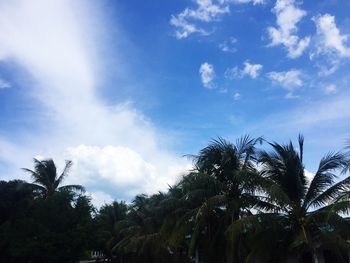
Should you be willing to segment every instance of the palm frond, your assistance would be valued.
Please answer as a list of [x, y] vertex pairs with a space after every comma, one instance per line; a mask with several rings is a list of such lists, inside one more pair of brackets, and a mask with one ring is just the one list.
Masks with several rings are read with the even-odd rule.
[[[325, 204], [336, 192], [336, 189], [343, 184], [336, 185], [335, 187], [331, 187], [332, 186], [337, 176], [332, 172], [338, 169], [344, 168], [346, 165], [346, 159], [344, 154], [337, 152], [339, 153], [329, 153], [321, 159], [318, 169], [314, 177], [311, 182], [305, 197], [303, 207], [307, 208], [311, 205], [317, 206]], [[329, 187], [330, 187], [329, 191], [325, 194], [322, 194]], [[317, 200], [316, 199], [320, 194], [323, 196]]]
[[[350, 176], [349, 176], [325, 190], [323, 191], [322, 191], [324, 187], [322, 184], [320, 187], [317, 184], [314, 188], [319, 187], [318, 191], [314, 190], [317, 193], [313, 194], [316, 195], [313, 199], [309, 201], [307, 208], [311, 206], [318, 207], [322, 205], [325, 205], [337, 199], [341, 196], [341, 194], [348, 192], [350, 189]], [[328, 186], [333, 183], [332, 177], [333, 179], [334, 175], [331, 173], [325, 173], [327, 174], [323, 174], [325, 178], [330, 178], [328, 182], [324, 183]], [[323, 183], [322, 181], [317, 183], [321, 184]], [[310, 185], [310, 189], [311, 187], [313, 185]], [[305, 200], [306, 202], [309, 200]]]
[[55, 184], [56, 189], [63, 181], [66, 176], [68, 175], [69, 171], [72, 166], [72, 161], [68, 160], [66, 160], [64, 169], [60, 176], [56, 179]]
[[272, 203], [268, 197], [264, 196], [259, 196], [248, 194], [242, 194], [241, 199], [242, 199], [243, 207], [245, 207], [249, 209], [252, 208], [260, 210], [258, 211], [267, 212], [275, 212], [275, 213], [284, 211], [281, 207]]
[[45, 193], [46, 189], [42, 186], [34, 183], [27, 183], [27, 184], [31, 190], [35, 193], [37, 193], [41, 194]]
[[[300, 157], [300, 155], [294, 148], [291, 141], [288, 145], [281, 145], [277, 143], [269, 143], [273, 148], [273, 152], [269, 153], [264, 151], [260, 152], [260, 156], [259, 161], [262, 165], [262, 169], [261, 174], [280, 186], [283, 191], [287, 194], [290, 200], [296, 203], [300, 203], [304, 197], [306, 193], [307, 186], [307, 182], [306, 177], [304, 173], [304, 166]], [[303, 145], [303, 141], [300, 137], [300, 147], [304, 146]]]
[[76, 191], [85, 192], [85, 188], [83, 186], [79, 185], [64, 185], [66, 186], [62, 186], [57, 189], [60, 191], [72, 192]]
[[279, 185], [275, 184], [272, 183], [270, 186], [265, 188], [265, 191], [267, 195], [267, 199], [269, 203], [275, 204], [279, 209], [284, 211], [287, 212], [288, 210], [292, 205], [292, 201], [282, 188]]
[[304, 146], [303, 148], [304, 144], [304, 138], [302, 134], [299, 134], [298, 137], [299, 150], [299, 154], [301, 162], [303, 162], [303, 154], [304, 148], [303, 150]]
[[341, 200], [328, 205], [323, 207], [317, 211], [324, 211], [322, 212], [341, 214], [339, 213], [345, 214], [349, 214], [350, 210], [350, 200], [348, 199], [344, 200]]

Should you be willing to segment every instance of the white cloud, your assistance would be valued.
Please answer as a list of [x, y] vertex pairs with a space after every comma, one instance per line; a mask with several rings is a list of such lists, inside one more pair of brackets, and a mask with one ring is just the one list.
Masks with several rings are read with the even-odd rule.
[[233, 96], [234, 100], [238, 100], [242, 97], [241, 96], [239, 92], [236, 92], [236, 94], [235, 92]]
[[72, 169], [74, 176], [70, 180], [74, 182], [78, 182], [91, 185], [94, 185], [100, 181], [108, 182], [117, 189], [125, 189], [125, 194], [130, 198], [139, 193], [144, 193], [151, 194], [161, 190], [167, 189], [169, 185], [174, 184], [176, 180], [185, 170], [185, 168], [190, 168], [190, 166], [186, 167], [175, 163], [172, 165], [167, 164], [163, 167], [146, 160], [138, 153], [127, 147], [109, 145], [104, 147], [82, 145], [78, 145], [80, 146], [68, 148], [65, 156], [69, 159], [73, 161], [74, 165]]
[[245, 63], [244, 61], [244, 67], [242, 71], [243, 76], [244, 75], [247, 75], [254, 79], [258, 77], [263, 67], [261, 64], [252, 64], [246, 61]]
[[214, 0], [193, 0], [196, 4], [196, 8], [185, 8], [183, 11], [176, 15], [172, 15], [170, 20], [170, 24], [176, 28], [175, 35], [177, 39], [181, 39], [186, 38], [195, 33], [202, 35], [209, 35], [213, 31], [204, 29], [203, 27], [211, 22], [215, 21], [219, 21], [224, 15], [230, 13], [229, 4], [244, 4], [251, 3], [255, 5], [264, 3], [264, 0]]
[[223, 52], [226, 52], [233, 53], [237, 51], [236, 45], [237, 43], [237, 39], [233, 37], [230, 37], [229, 40], [227, 40], [220, 44], [219, 47]]
[[261, 71], [263, 67], [263, 65], [259, 64], [253, 64], [248, 62], [250, 61], [246, 61], [245, 63], [244, 61], [244, 65], [243, 69], [239, 69], [238, 67], [235, 67], [227, 69], [225, 73], [225, 77], [231, 79], [239, 79], [244, 77], [247, 76], [251, 77], [252, 79], [256, 79], [260, 74]]
[[209, 89], [211, 89], [215, 88], [215, 83], [214, 85], [213, 81], [215, 77], [215, 73], [213, 65], [206, 62], [202, 64], [201, 65], [199, 71], [199, 72], [203, 86]]
[[223, 15], [230, 12], [229, 7], [225, 5], [226, 6], [214, 4], [212, 0], [196, 0], [197, 8], [195, 9], [187, 8], [177, 15], [172, 15], [170, 20], [170, 24], [176, 27], [177, 29], [175, 33], [178, 39], [186, 38], [190, 35], [194, 33], [198, 33], [202, 35], [206, 35], [210, 33], [209, 32], [195, 25], [193, 21], [198, 21], [207, 23], [213, 21], [217, 20]]
[[324, 60], [322, 60], [318, 62], [317, 61], [315, 65], [319, 70], [318, 75], [321, 76], [329, 76], [336, 72], [338, 69], [340, 65], [340, 60], [336, 58], [333, 58], [329, 57]]
[[102, 207], [103, 205], [112, 203], [114, 200], [112, 196], [102, 191], [94, 191], [92, 192], [88, 192], [88, 195], [90, 195], [92, 200], [92, 204], [98, 209]]
[[11, 88], [11, 84], [8, 82], [0, 78], [0, 89]]
[[349, 58], [350, 56], [350, 50], [349, 35], [342, 35], [335, 22], [335, 17], [329, 14], [319, 15], [313, 18], [313, 20], [316, 24], [318, 40], [317, 43], [317, 53], [335, 53], [339, 56]]
[[[88, 6], [88, 2], [84, 1], [54, 0], [50, 1], [42, 0], [31, 1], [21, 0], [0, 2], [0, 60], [17, 64], [31, 76], [34, 85], [25, 84], [28, 99], [35, 99], [41, 104], [37, 111], [41, 117], [34, 130], [27, 130], [23, 136], [9, 137], [0, 137], [0, 160], [13, 167], [13, 176], [18, 176], [19, 167], [32, 167], [32, 157], [39, 155], [53, 158], [56, 162], [72, 156], [76, 165], [67, 181], [77, 177], [82, 178], [78, 183], [86, 181], [88, 191], [95, 186], [88, 183], [104, 177], [107, 185], [93, 191], [103, 191], [109, 184], [115, 187], [115, 182], [122, 180], [109, 175], [114, 171], [123, 171], [124, 167], [135, 167], [130, 170], [136, 174], [127, 173], [128, 178], [134, 183], [130, 189], [126, 187], [118, 190], [121, 196], [130, 196], [130, 191], [137, 189], [152, 192], [157, 187], [164, 187], [165, 182], [173, 182], [174, 172], [185, 171], [188, 163], [180, 157], [167, 150], [167, 141], [172, 139], [159, 132], [143, 114], [129, 104], [107, 106], [97, 95], [97, 84], [102, 81], [96, 73], [100, 63], [97, 54], [101, 38], [94, 38], [96, 31], [101, 32], [101, 26], [96, 20], [98, 16], [95, 6]], [[112, 156], [120, 157], [109, 164], [105, 167], [100, 164], [105, 160], [111, 160]], [[76, 174], [77, 169], [87, 171], [91, 169], [95, 174]], [[140, 178], [142, 169], [145, 169], [138, 189], [134, 178]], [[88, 156], [96, 156], [96, 162], [92, 159], [87, 163]], [[120, 65], [124, 62], [115, 60], [116, 65]], [[120, 153], [123, 149], [126, 154], [123, 158]], [[138, 165], [134, 166], [130, 162], [136, 161]], [[74, 155], [77, 151], [81, 155]], [[89, 145], [84, 148], [80, 145]]]
[[207, 35], [210, 33], [205, 30], [196, 26], [195, 24], [189, 22], [180, 14], [180, 15], [171, 17], [170, 24], [178, 28], [175, 32], [175, 35], [177, 39], [187, 38], [189, 36], [194, 33], [198, 33], [201, 35]]
[[268, 31], [271, 42], [269, 46], [273, 46], [282, 45], [286, 47], [288, 53], [288, 57], [292, 58], [296, 58], [302, 55], [304, 51], [309, 45], [310, 41], [310, 37], [298, 38], [300, 37], [296, 34], [298, 30], [297, 25], [306, 14], [306, 11], [299, 9], [296, 5], [294, 0], [277, 0], [275, 5], [272, 11], [276, 14], [277, 22], [277, 27], [268, 27]]
[[275, 71], [267, 73], [267, 77], [274, 83], [281, 86], [286, 90], [288, 91], [287, 95], [286, 96], [287, 98], [291, 98], [295, 97], [293, 93], [296, 89], [300, 88], [303, 84], [302, 76], [302, 72], [300, 70], [292, 69], [288, 71], [276, 72]]
[[235, 67], [226, 69], [225, 74], [224, 74], [227, 79], [238, 79], [244, 77], [241, 74], [241, 73], [238, 67], [236, 65]]
[[263, 4], [267, 1], [265, 0], [221, 0], [218, 2], [223, 3], [230, 3], [243, 4], [252, 3], [254, 5]]
[[309, 185], [313, 179], [315, 175], [315, 173], [313, 173], [305, 169], [304, 168], [304, 173], [307, 179], [308, 183]]
[[330, 84], [324, 87], [324, 93], [327, 95], [333, 94], [337, 93], [337, 86], [334, 84]]

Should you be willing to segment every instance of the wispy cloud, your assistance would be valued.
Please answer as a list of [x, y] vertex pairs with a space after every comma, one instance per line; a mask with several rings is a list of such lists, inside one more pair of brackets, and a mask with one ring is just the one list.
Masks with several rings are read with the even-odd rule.
[[170, 24], [176, 27], [177, 29], [175, 33], [178, 39], [186, 38], [194, 33], [198, 33], [204, 35], [209, 34], [208, 31], [197, 26], [194, 22], [198, 21], [206, 23], [218, 20], [221, 16], [230, 12], [229, 7], [226, 5], [214, 4], [212, 0], [196, 0], [197, 8], [193, 9], [191, 8], [187, 8], [177, 15], [172, 15], [170, 22]]
[[286, 48], [288, 53], [288, 57], [292, 58], [296, 58], [302, 55], [305, 49], [309, 46], [310, 42], [310, 37], [308, 36], [301, 39], [297, 34], [298, 29], [297, 25], [302, 19], [306, 15], [306, 11], [298, 8], [294, 0], [277, 0], [275, 5], [273, 11], [276, 15], [277, 22], [277, 27], [268, 27], [268, 31], [271, 42], [268, 46], [273, 46], [282, 45]]
[[176, 28], [175, 35], [177, 39], [183, 39], [188, 37], [193, 34], [205, 35], [209, 35], [214, 31], [206, 29], [206, 26], [212, 22], [216, 21], [220, 21], [222, 17], [230, 12], [229, 4], [246, 4], [251, 3], [255, 5], [264, 3], [264, 0], [201, 0], [195, 0], [196, 6], [195, 8], [185, 8], [183, 11], [176, 15], [172, 15], [170, 20], [170, 24]]
[[215, 78], [215, 73], [213, 65], [208, 63], [209, 62], [204, 62], [200, 67], [199, 72], [202, 84], [203, 84], [203, 86], [209, 89], [211, 89], [215, 88], [215, 83], [214, 85], [213, 81]]
[[258, 64], [253, 64], [248, 61], [246, 61], [242, 64], [245, 66], [241, 69], [240, 70], [237, 66], [232, 68], [227, 69], [225, 73], [225, 77], [229, 79], [240, 79], [246, 76], [248, 76], [253, 79], [256, 79], [260, 74], [262, 70], [263, 66], [264, 65]]
[[226, 52], [233, 53], [237, 51], [237, 49], [236, 45], [238, 41], [236, 38], [232, 37], [231, 37], [227, 40], [226, 40], [220, 44], [219, 43], [219, 48], [224, 52]]
[[220, 3], [230, 3], [243, 4], [252, 3], [254, 5], [263, 4], [267, 1], [265, 0], [219, 0]]
[[[13, 139], [5, 137], [0, 138], [0, 160], [5, 161], [17, 171], [13, 174], [18, 175], [19, 167], [32, 167], [31, 158], [39, 154], [46, 157], [52, 157], [57, 161], [72, 158], [74, 162], [72, 173], [68, 180], [79, 183], [85, 178], [87, 182], [97, 182], [103, 179], [114, 189], [121, 180], [135, 177], [139, 178], [143, 168], [143, 176], [139, 183], [134, 182], [130, 188], [118, 188], [118, 195], [131, 198], [130, 191], [151, 192], [167, 188], [167, 184], [176, 180], [174, 170], [178, 174], [187, 169], [186, 161], [166, 150], [165, 137], [143, 114], [129, 104], [107, 106], [96, 94], [97, 85], [101, 80], [96, 72], [96, 67], [100, 65], [99, 57], [91, 55], [90, 49], [99, 50], [99, 40], [94, 41], [95, 31], [101, 30], [98, 22], [92, 26], [93, 18], [99, 14], [91, 13], [94, 8], [85, 1], [51, 0], [53, 1], [40, 0], [34, 1], [18, 0], [0, 3], [0, 60], [18, 64], [33, 78], [34, 85], [27, 86], [27, 94], [22, 95], [40, 102], [41, 107], [37, 110], [39, 114], [44, 114], [44, 131], [39, 124], [34, 130], [26, 130], [25, 137]], [[136, 164], [133, 176], [124, 173], [127, 169]], [[104, 191], [89, 183], [87, 185], [89, 191]], [[95, 174], [84, 174], [79, 172], [91, 170]], [[90, 25], [85, 24], [88, 20]], [[14, 153], [10, 155], [7, 151]]]
[[0, 78], [0, 89], [11, 88], [12, 86], [10, 83]]
[[349, 137], [349, 131], [348, 124], [350, 120], [350, 114], [348, 107], [350, 100], [350, 94], [346, 93], [341, 95], [329, 97], [325, 100], [323, 98], [301, 103], [298, 107], [288, 108], [284, 108], [276, 112], [267, 115], [259, 121], [257, 121], [250, 127], [244, 127], [242, 131], [258, 135], [264, 134], [266, 139], [280, 141], [287, 141], [295, 138], [296, 134], [301, 133], [305, 136], [307, 145], [308, 153], [305, 159], [311, 170], [317, 169], [317, 163], [324, 154], [331, 150], [337, 151], [343, 147], [345, 139]]
[[236, 100], [236, 101], [240, 99], [241, 98], [241, 94], [239, 92], [235, 92], [233, 96], [234, 100]]
[[337, 86], [334, 84], [328, 84], [330, 85], [326, 85], [324, 88], [324, 93], [327, 95], [333, 94], [337, 93]]
[[267, 73], [267, 76], [273, 83], [282, 87], [286, 90], [288, 91], [286, 98], [293, 98], [295, 97], [294, 93], [296, 89], [300, 88], [303, 84], [302, 76], [302, 72], [300, 70], [292, 69], [291, 70], [278, 72], [274, 71]]

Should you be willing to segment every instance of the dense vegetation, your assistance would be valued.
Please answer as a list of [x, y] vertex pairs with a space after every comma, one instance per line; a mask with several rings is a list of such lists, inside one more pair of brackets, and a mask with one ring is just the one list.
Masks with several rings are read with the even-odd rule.
[[350, 249], [350, 222], [346, 217], [350, 207], [349, 153], [344, 152], [328, 153], [321, 160], [317, 171], [312, 179], [306, 178], [303, 160], [303, 137], [299, 136], [297, 149], [291, 142], [287, 144], [269, 143], [271, 152], [256, 149], [263, 142], [262, 138], [253, 139], [245, 135], [234, 144], [220, 138], [212, 142], [196, 155], [191, 157], [194, 161], [194, 169], [166, 191], [149, 196], [143, 194], [136, 196], [130, 204], [116, 201], [105, 205], [97, 211], [91, 204], [81, 185], [62, 185], [72, 163], [67, 162], [63, 172], [58, 176], [54, 162], [50, 160], [34, 160], [34, 170], [24, 169], [32, 175], [33, 183], [17, 180], [0, 182], [0, 262], [74, 262], [88, 258], [90, 250], [101, 251], [112, 262], [228, 262], [300, 262], [347, 262]]

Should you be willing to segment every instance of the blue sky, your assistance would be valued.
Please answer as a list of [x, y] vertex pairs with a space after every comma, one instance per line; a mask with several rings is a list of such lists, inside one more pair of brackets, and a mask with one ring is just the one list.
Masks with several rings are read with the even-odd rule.
[[31, 180], [19, 168], [32, 166], [32, 157], [44, 158], [52, 157], [61, 168], [65, 159], [73, 159], [74, 165], [67, 183], [80, 183], [86, 185], [96, 204], [116, 198], [129, 199], [136, 193], [163, 190], [178, 179], [178, 175], [190, 168], [190, 162], [182, 155], [196, 153], [212, 139], [221, 136], [233, 141], [242, 134], [249, 134], [280, 142], [296, 139], [299, 132], [306, 136], [306, 169], [311, 172], [315, 171], [319, 159], [327, 152], [341, 149], [346, 139], [350, 137], [349, 125], [350, 81], [349, 69], [350, 53], [350, 2], [335, 0], [330, 1], [254, 0], [106, 1], [36, 0], [0, 1], [0, 170], [2, 179], [20, 178]]

